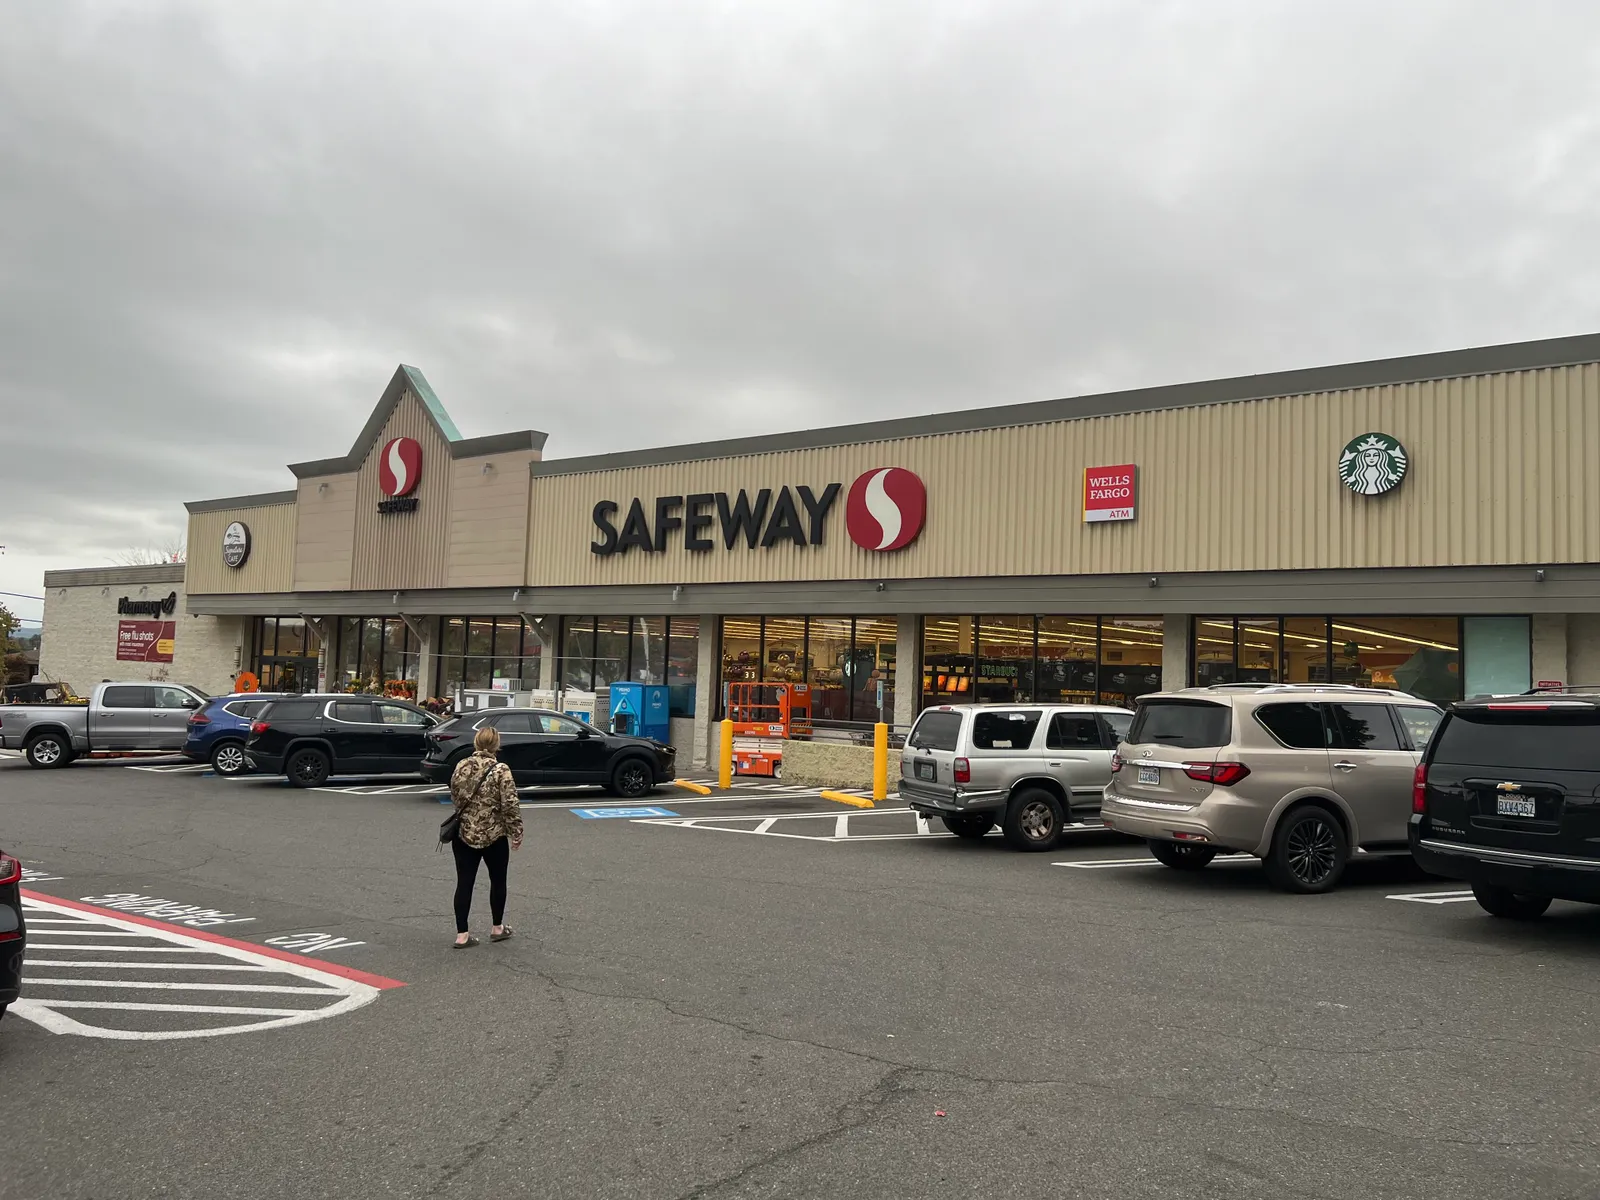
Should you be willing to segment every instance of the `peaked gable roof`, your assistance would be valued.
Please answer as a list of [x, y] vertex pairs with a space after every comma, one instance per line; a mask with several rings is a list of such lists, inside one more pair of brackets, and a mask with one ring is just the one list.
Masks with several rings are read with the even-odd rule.
[[[463, 438], [420, 369], [401, 363], [347, 455], [289, 465], [288, 469], [299, 479], [353, 473], [360, 468], [407, 391], [417, 396], [431, 422], [449, 447], [452, 460], [519, 451], [542, 452], [548, 435], [542, 431], [526, 430], [471, 439]], [[293, 503], [296, 491], [188, 502], [185, 507], [191, 513], [257, 505]]]

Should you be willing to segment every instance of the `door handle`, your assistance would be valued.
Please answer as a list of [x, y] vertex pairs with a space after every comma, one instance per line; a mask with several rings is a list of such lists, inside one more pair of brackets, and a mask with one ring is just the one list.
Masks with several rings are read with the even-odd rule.
[[1359, 764], [1347, 761], [1341, 761], [1333, 764], [1335, 768], [1346, 772], [1351, 771], [1357, 768]]

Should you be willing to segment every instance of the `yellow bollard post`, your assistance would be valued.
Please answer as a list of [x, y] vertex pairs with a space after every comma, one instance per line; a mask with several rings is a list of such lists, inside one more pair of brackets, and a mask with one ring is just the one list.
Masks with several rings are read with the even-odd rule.
[[883, 802], [887, 796], [888, 777], [889, 729], [888, 724], [880, 722], [874, 726], [873, 797], [876, 802]]
[[730, 789], [733, 777], [733, 721], [724, 719], [720, 724], [719, 772], [719, 788]]

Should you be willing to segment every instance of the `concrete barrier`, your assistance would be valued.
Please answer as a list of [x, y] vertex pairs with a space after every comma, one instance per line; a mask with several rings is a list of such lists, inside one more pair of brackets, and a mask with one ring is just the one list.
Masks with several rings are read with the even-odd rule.
[[835, 741], [791, 741], [784, 742], [781, 783], [796, 783], [831, 788], [857, 788], [867, 790], [873, 787], [873, 747]]

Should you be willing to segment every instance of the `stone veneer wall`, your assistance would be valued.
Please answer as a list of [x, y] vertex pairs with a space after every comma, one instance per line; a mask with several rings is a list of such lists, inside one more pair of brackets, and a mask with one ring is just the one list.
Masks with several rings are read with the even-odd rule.
[[[873, 747], [833, 741], [785, 741], [783, 752], [781, 782], [813, 785], [836, 788], [872, 788]], [[898, 757], [891, 750], [890, 775], [892, 784], [898, 772]]]

